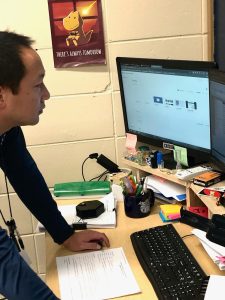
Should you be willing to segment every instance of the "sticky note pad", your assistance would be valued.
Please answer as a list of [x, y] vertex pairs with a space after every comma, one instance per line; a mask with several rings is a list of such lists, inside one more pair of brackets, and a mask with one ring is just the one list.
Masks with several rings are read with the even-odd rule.
[[176, 214], [180, 213], [181, 205], [175, 204], [163, 204], [165, 205], [160, 205], [160, 208], [163, 214], [167, 219], [168, 217], [168, 216], [172, 214]]

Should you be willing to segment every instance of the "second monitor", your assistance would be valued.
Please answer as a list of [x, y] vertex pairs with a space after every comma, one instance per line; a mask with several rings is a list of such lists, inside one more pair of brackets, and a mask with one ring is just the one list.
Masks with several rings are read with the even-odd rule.
[[211, 149], [212, 159], [215, 164], [223, 171], [225, 171], [225, 72], [215, 71], [210, 73], [210, 88], [211, 110], [210, 108], [211, 114]]

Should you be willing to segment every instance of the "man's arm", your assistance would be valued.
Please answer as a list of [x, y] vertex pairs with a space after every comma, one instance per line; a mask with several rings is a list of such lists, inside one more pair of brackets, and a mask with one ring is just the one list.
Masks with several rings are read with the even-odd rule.
[[51, 195], [43, 177], [37, 167], [33, 159], [27, 149], [21, 128], [17, 127], [10, 130], [6, 135], [3, 143], [1, 165], [4, 171], [15, 191], [25, 205], [31, 212], [45, 227], [54, 240], [56, 242], [60, 244], [69, 238], [73, 233], [73, 229], [67, 223], [57, 208], [57, 206]]
[[0, 161], [3, 169], [15, 191], [25, 205], [31, 212], [45, 227], [56, 243], [62, 244], [72, 251], [91, 249], [95, 250], [100, 248], [99, 247], [98, 241], [102, 241], [105, 246], [109, 247], [109, 241], [105, 234], [91, 230], [87, 231], [79, 232], [75, 234], [72, 228], [65, 220], [58, 209], [56, 204], [51, 195], [43, 177], [37, 167], [33, 159], [27, 149], [22, 131], [18, 126], [9, 131], [6, 135], [2, 148], [3, 160]]

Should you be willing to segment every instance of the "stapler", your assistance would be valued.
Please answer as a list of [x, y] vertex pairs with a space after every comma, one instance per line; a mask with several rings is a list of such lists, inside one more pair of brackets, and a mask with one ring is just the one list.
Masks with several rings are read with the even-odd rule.
[[206, 232], [206, 238], [212, 242], [225, 247], [225, 216], [217, 214], [214, 214], [211, 219], [206, 218], [186, 210], [182, 207], [180, 211], [181, 218], [178, 220], [182, 223], [187, 224], [193, 227], [201, 230]]
[[211, 224], [206, 234], [206, 239], [207, 237], [210, 241], [218, 244], [225, 247], [225, 216], [216, 214], [215, 213], [212, 217]]
[[178, 220], [182, 223], [184, 223], [196, 228], [197, 228], [206, 232], [207, 232], [209, 228], [211, 225], [211, 220], [207, 218], [201, 216], [192, 212], [186, 210], [182, 207], [180, 211], [181, 218]]

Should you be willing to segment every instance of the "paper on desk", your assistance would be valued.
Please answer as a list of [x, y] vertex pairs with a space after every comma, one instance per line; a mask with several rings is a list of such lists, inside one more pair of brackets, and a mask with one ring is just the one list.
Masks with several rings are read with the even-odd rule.
[[[114, 198], [113, 194], [112, 192], [98, 200], [104, 204], [105, 211], [98, 217], [96, 218], [87, 219], [83, 219], [82, 222], [86, 222], [89, 228], [114, 228], [116, 225], [116, 202]], [[66, 205], [59, 205], [58, 208], [62, 215], [65, 219], [69, 225], [75, 223], [80, 222], [80, 217], [76, 216], [76, 205], [74, 204], [70, 205], [64, 204]], [[39, 222], [37, 226], [37, 231], [41, 231], [45, 230], [44, 226]]]
[[203, 240], [208, 246], [214, 250], [219, 254], [222, 256], [225, 256], [225, 247], [222, 246], [212, 242], [206, 238], [206, 232], [203, 231], [198, 229], [193, 229], [192, 232], [194, 234], [201, 240]]
[[[209, 279], [208, 285], [206, 290], [206, 294], [205, 295], [204, 300], [210, 300], [221, 299], [224, 297], [221, 295], [225, 295], [225, 276], [213, 275], [211, 275]], [[216, 296], [216, 295], [219, 295], [217, 299]]]
[[140, 291], [126, 258], [122, 248], [111, 249], [84, 253], [61, 257], [56, 258], [60, 290], [62, 300], [97, 300], [113, 298], [131, 294], [139, 293]]
[[225, 265], [221, 260], [220, 262], [219, 257], [225, 257], [225, 247], [222, 246], [217, 244], [210, 241], [206, 238], [206, 234], [204, 231], [197, 229], [193, 229], [192, 232], [194, 234], [198, 237], [204, 248], [210, 257], [213, 261], [213, 262], [217, 264], [220, 270], [225, 270]]
[[151, 176], [147, 176], [145, 180], [145, 185], [149, 188], [154, 189], [152, 190], [157, 190], [167, 198], [172, 197], [179, 201], [187, 199], [186, 198], [186, 191], [185, 187], [178, 184], [162, 178], [157, 177], [159, 176], [149, 175]]
[[214, 249], [210, 248], [206, 243], [201, 240], [200, 241], [202, 244], [205, 250], [208, 254], [215, 264], [217, 264], [220, 270], [225, 270], [225, 264], [219, 260], [219, 257], [223, 257], [221, 255], [217, 253]]

